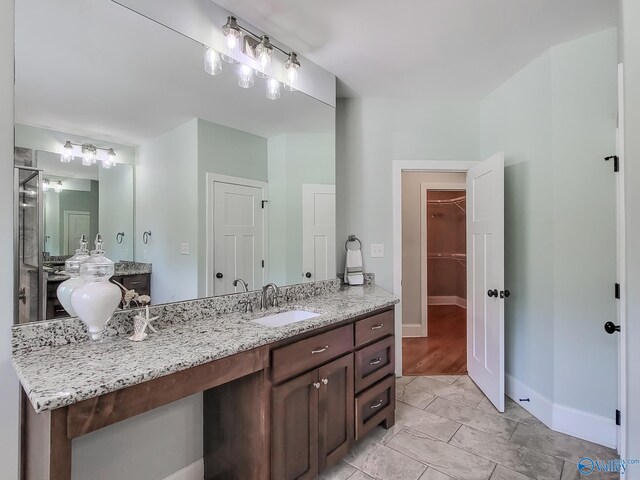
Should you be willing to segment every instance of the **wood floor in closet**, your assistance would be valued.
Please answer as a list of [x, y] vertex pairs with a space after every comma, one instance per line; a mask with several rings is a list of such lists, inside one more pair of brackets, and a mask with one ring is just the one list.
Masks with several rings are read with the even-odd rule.
[[458, 375], [467, 373], [466, 358], [466, 309], [453, 305], [430, 305], [428, 312], [428, 337], [410, 338], [403, 338], [403, 375]]

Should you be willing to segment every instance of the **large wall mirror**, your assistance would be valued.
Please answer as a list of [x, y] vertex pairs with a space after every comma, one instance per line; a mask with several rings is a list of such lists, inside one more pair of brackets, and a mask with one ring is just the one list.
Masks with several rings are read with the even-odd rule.
[[266, 98], [266, 79], [252, 75], [253, 88], [239, 87], [240, 64], [224, 64], [222, 74], [213, 76], [204, 71], [204, 45], [109, 0], [16, 0], [15, 171], [16, 324], [68, 316], [55, 297], [55, 289], [65, 277], [64, 260], [74, 253], [83, 234], [92, 242], [98, 232], [103, 237], [106, 255], [117, 263], [115, 277], [124, 286], [149, 295], [156, 304], [257, 289], [270, 282], [282, 285], [335, 278], [335, 109], [299, 91], [280, 90], [277, 100]]

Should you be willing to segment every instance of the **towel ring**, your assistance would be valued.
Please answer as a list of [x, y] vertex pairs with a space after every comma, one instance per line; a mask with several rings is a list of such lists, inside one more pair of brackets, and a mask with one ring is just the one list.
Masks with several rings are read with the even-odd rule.
[[345, 243], [345, 250], [349, 250], [348, 247], [348, 243], [353, 242], [358, 242], [359, 246], [359, 249], [362, 249], [362, 244], [360, 240], [354, 235], [352, 234], [353, 235], [349, 235], [348, 238]]

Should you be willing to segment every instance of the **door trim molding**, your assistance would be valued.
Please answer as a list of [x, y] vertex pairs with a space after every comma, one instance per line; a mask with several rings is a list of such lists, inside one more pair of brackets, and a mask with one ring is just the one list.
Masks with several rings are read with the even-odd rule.
[[[91, 225], [91, 212], [89, 211], [68, 210], [64, 210], [63, 215], [64, 219], [63, 232], [63, 249], [64, 255], [72, 255], [73, 253], [68, 251], [69, 231], [69, 215], [84, 215], [89, 216]], [[87, 241], [91, 244], [92, 239], [89, 238], [91, 231], [87, 236]]]
[[460, 172], [465, 173], [481, 162], [475, 161], [427, 160], [393, 160], [392, 165], [392, 185], [393, 231], [393, 294], [401, 300], [395, 307], [396, 365], [396, 376], [402, 376], [402, 249], [402, 171], [435, 172], [439, 173], [450, 172]]
[[[215, 272], [215, 222], [213, 221], [214, 203], [214, 185], [216, 182], [258, 188], [262, 190], [262, 200], [268, 201], [269, 197], [268, 190], [268, 182], [218, 174], [210, 172], [206, 172], [206, 241], [205, 262], [206, 266], [205, 273], [205, 288], [206, 296], [214, 296], [214, 291], [213, 272]], [[265, 262], [265, 266], [263, 270], [263, 280], [268, 278], [268, 271], [269, 265], [268, 258], [268, 208], [263, 209], [262, 223], [263, 237], [263, 254]]]

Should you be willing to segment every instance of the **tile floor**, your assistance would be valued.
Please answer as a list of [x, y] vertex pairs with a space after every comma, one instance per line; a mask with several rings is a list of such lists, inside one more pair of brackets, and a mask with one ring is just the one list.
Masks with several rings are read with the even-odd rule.
[[[380, 427], [368, 437], [357, 444], [342, 462], [321, 475], [321, 480], [447, 480], [451, 479], [464, 480], [576, 480], [582, 477], [577, 470], [576, 461], [585, 456], [605, 460], [618, 458], [616, 452], [605, 447], [552, 431], [507, 397], [505, 413], [499, 414], [467, 375], [457, 376], [435, 376], [403, 377], [397, 380], [397, 400], [396, 425], [388, 431]], [[584, 479], [618, 479], [619, 475], [594, 472]]]

